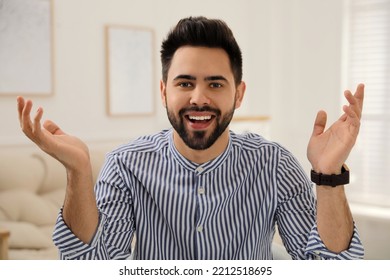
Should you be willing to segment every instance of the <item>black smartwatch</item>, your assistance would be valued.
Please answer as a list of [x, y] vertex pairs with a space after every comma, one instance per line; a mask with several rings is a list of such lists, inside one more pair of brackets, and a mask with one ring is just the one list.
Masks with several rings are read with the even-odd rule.
[[328, 174], [317, 173], [313, 170], [311, 170], [311, 181], [315, 183], [317, 185], [323, 185], [335, 187], [340, 185], [344, 185], [349, 183], [349, 171], [348, 167], [344, 164], [341, 170], [341, 174], [335, 175], [337, 174], [326, 175]]

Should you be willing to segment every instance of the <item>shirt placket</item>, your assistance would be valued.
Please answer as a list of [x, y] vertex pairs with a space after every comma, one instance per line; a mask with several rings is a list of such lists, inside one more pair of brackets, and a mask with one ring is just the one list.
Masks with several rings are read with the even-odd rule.
[[206, 242], [205, 237], [206, 239], [206, 231], [209, 230], [205, 227], [204, 223], [206, 216], [206, 198], [207, 194], [206, 189], [206, 184], [205, 186], [206, 181], [205, 179], [206, 175], [204, 174], [205, 170], [202, 166], [198, 166], [195, 170], [196, 180], [197, 178], [195, 188], [197, 200], [197, 216], [195, 225], [196, 237], [197, 259], [203, 259], [206, 250], [205, 246]]

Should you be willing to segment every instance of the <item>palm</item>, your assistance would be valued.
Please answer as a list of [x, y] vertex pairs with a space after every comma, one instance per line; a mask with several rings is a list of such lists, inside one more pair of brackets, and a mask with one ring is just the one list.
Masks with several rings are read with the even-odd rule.
[[32, 105], [31, 101], [25, 101], [21, 96], [18, 100], [18, 106], [19, 118], [22, 129], [26, 136], [32, 140], [37, 146], [50, 155], [58, 160], [68, 169], [73, 170], [77, 170], [81, 167], [84, 167], [90, 164], [88, 148], [81, 140], [73, 136], [65, 134], [56, 124], [51, 121], [46, 121], [42, 127], [40, 122], [43, 114], [43, 109], [39, 108], [33, 121], [31, 120], [30, 115]]
[[[89, 161], [89, 153], [86, 144], [76, 137], [66, 134], [61, 131], [57, 131], [54, 135], [46, 128], [48, 124], [46, 122], [44, 125], [44, 129], [42, 129], [42, 136], [40, 140], [40, 148], [44, 151], [52, 156], [69, 168], [77, 168], [76, 165], [77, 163]], [[49, 124], [52, 125], [52, 123]]]

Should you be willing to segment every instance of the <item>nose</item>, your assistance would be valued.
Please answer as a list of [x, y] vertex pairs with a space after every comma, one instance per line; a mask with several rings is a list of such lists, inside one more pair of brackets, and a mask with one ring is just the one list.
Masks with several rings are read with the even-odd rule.
[[196, 87], [193, 91], [191, 97], [190, 104], [199, 106], [208, 105], [210, 104], [210, 99], [207, 93], [207, 90], [199, 87]]

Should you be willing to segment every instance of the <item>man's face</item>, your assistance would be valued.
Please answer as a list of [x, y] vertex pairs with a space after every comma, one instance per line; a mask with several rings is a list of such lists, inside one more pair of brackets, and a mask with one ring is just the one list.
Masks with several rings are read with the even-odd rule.
[[187, 146], [195, 150], [203, 150], [211, 147], [220, 136], [224, 133], [228, 133], [227, 128], [233, 116], [234, 110], [240, 106], [244, 89], [244, 85], [235, 86], [234, 79], [228, 56], [223, 49], [200, 47], [193, 47], [187, 46], [178, 49], [173, 57], [170, 69], [169, 68], [166, 84], [161, 83], [162, 100], [167, 110], [168, 118], [176, 132]]

